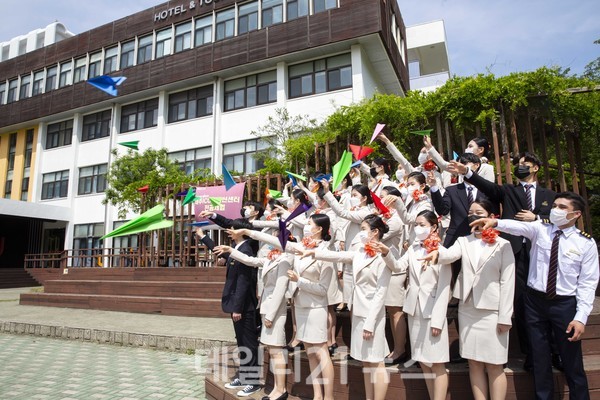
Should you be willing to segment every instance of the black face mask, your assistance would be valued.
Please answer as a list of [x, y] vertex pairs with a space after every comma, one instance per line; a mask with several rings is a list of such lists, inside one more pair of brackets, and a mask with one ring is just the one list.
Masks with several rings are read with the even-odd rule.
[[476, 215], [475, 215], [469, 215], [468, 218], [468, 223], [470, 224], [475, 221], [480, 219], [484, 217]]
[[375, 167], [371, 167], [373, 168], [370, 168], [370, 175], [374, 178], [376, 178], [378, 174]]
[[531, 174], [529, 166], [521, 165], [519, 165], [514, 167], [514, 175], [519, 179], [523, 179], [527, 177]]

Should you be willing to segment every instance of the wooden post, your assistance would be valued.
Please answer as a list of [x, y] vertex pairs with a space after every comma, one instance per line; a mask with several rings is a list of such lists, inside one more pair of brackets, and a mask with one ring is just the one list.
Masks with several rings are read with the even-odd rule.
[[555, 145], [558, 171], [558, 178], [560, 187], [560, 191], [566, 191], [567, 189], [565, 177], [564, 172], [562, 156], [560, 140], [559, 134], [556, 128], [554, 119], [551, 122], [551, 128]]
[[[447, 149], [447, 153], [451, 158], [451, 151], [450, 132], [449, 122], [446, 118], [444, 122], [445, 129], [446, 143]], [[441, 152], [441, 147], [440, 150]]]
[[325, 145], [325, 172], [327, 175], [330, 171], [330, 142], [327, 142]]
[[589, 200], [586, 187], [585, 176], [583, 169], [583, 164], [581, 155], [581, 151], [580, 134], [577, 132], [575, 132], [573, 137], [574, 145], [574, 153], [576, 164], [576, 168], [579, 174], [579, 179], [581, 187], [581, 193], [582, 197], [586, 200], [588, 206], [587, 206], [583, 215], [585, 222], [586, 231], [592, 235], [592, 227], [591, 216], [589, 206]]
[[535, 149], [533, 139], [530, 108], [528, 106], [527, 110], [526, 121], [526, 129], [527, 147], [529, 152], [531, 152], [535, 153]]
[[519, 148], [519, 144], [517, 134], [517, 129], [516, 122], [515, 113], [513, 110], [509, 110], [509, 115], [511, 126], [511, 138], [513, 146], [513, 153], [516, 157], [520, 152]]
[[496, 168], [495, 167], [497, 183], [501, 185], [503, 181], [501, 172], [502, 168], [501, 160], [501, 156], [498, 139], [496, 123], [494, 119], [492, 119], [491, 122], [492, 137], [494, 152]]
[[551, 189], [552, 187], [549, 172], [549, 167], [547, 149], [546, 125], [544, 118], [540, 118], [540, 132], [542, 156], [542, 162], [544, 166], [544, 176], [545, 184], [546, 188]]
[[475, 121], [475, 133], [476, 137], [481, 137], [481, 124], [478, 120], [476, 123]]
[[503, 156], [505, 161], [505, 176], [507, 184], [512, 184], [512, 174], [511, 172], [512, 168], [511, 159], [509, 151], [508, 137], [507, 132], [505, 120], [505, 116], [503, 108], [502, 103], [500, 103], [500, 119], [499, 123], [502, 143]]
[[[319, 144], [317, 143], [315, 143], [315, 147], [314, 151], [315, 155], [315, 171], [320, 171], [319, 152]], [[308, 169], [307, 170], [306, 172], [308, 176], [310, 173]]]
[[442, 134], [441, 119], [441, 117], [439, 111], [436, 115], [436, 122], [437, 144], [437, 149], [442, 150], [443, 148]]

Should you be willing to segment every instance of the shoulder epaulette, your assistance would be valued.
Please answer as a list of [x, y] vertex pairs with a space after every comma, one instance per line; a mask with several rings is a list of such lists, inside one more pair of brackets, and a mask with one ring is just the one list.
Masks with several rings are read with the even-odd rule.
[[541, 219], [542, 223], [546, 224], [550, 224], [551, 223], [549, 219]]
[[592, 239], [592, 236], [588, 233], [583, 231], [579, 231], [580, 235], [581, 235], [586, 238], [588, 239]]

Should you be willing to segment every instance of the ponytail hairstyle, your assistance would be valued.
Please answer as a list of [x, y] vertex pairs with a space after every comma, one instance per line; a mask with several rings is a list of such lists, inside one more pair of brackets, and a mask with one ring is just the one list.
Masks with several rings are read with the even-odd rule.
[[423, 191], [426, 194], [429, 190], [429, 186], [426, 185], [426, 179], [425, 175], [421, 172], [418, 171], [414, 171], [408, 175], [407, 181], [412, 178], [413, 178], [421, 185], [425, 184]]
[[477, 204], [483, 208], [487, 213], [488, 211], [488, 217], [492, 217], [494, 214], [495, 207], [494, 207], [493, 203], [488, 200], [484, 199], [480, 200], [477, 200], [473, 202]]
[[315, 225], [322, 228], [321, 239], [325, 241], [330, 241], [332, 237], [331, 238], [330, 230], [331, 222], [329, 217], [325, 214], [312, 214], [309, 218], [313, 221]]
[[424, 210], [417, 214], [417, 217], [420, 216], [424, 217], [431, 226], [433, 232], [433, 228], [435, 228], [435, 231], [439, 233], [439, 227], [438, 218], [436, 214], [432, 211], [428, 210]]
[[472, 139], [471, 139], [477, 146], [483, 149], [483, 154], [479, 157], [484, 157], [488, 158], [490, 147], [488, 140], [484, 137], [476, 137]]
[[292, 192], [292, 197], [295, 199], [299, 200], [300, 203], [303, 204], [310, 206], [311, 204], [310, 200], [305, 192], [301, 189], [294, 189]]
[[400, 192], [396, 187], [392, 186], [386, 186], [382, 188], [382, 191], [386, 191], [388, 195], [391, 195], [401, 198], [402, 196]]
[[381, 240], [384, 235], [389, 232], [389, 226], [384, 222], [382, 218], [375, 214], [367, 215], [363, 221], [368, 224], [371, 230], [378, 229], [378, 239]]
[[351, 189], [362, 195], [362, 196], [367, 198], [366, 204], [368, 205], [373, 204], [373, 200], [369, 189], [368, 186], [364, 185], [354, 185]]
[[375, 158], [373, 161], [376, 165], [381, 166], [384, 168], [384, 172], [389, 176], [391, 176], [391, 168], [390, 164], [388, 160], [384, 158]]

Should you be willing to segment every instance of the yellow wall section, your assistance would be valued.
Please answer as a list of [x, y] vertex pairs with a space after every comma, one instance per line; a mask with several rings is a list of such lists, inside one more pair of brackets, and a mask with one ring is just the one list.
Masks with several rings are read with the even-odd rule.
[[[37, 127], [21, 129], [17, 131], [17, 138], [15, 158], [13, 173], [11, 200], [20, 200], [21, 196], [21, 188], [24, 172], [24, 168], [26, 144], [26, 132], [31, 129], [34, 129], [32, 156], [30, 171], [29, 187], [28, 192], [28, 197], [27, 201], [31, 201], [33, 182], [35, 175], [35, 161], [37, 137]], [[0, 135], [0, 190], [3, 199], [5, 195], [5, 187], [7, 179], [8, 167], [8, 161], [10, 137], [14, 132]]]

